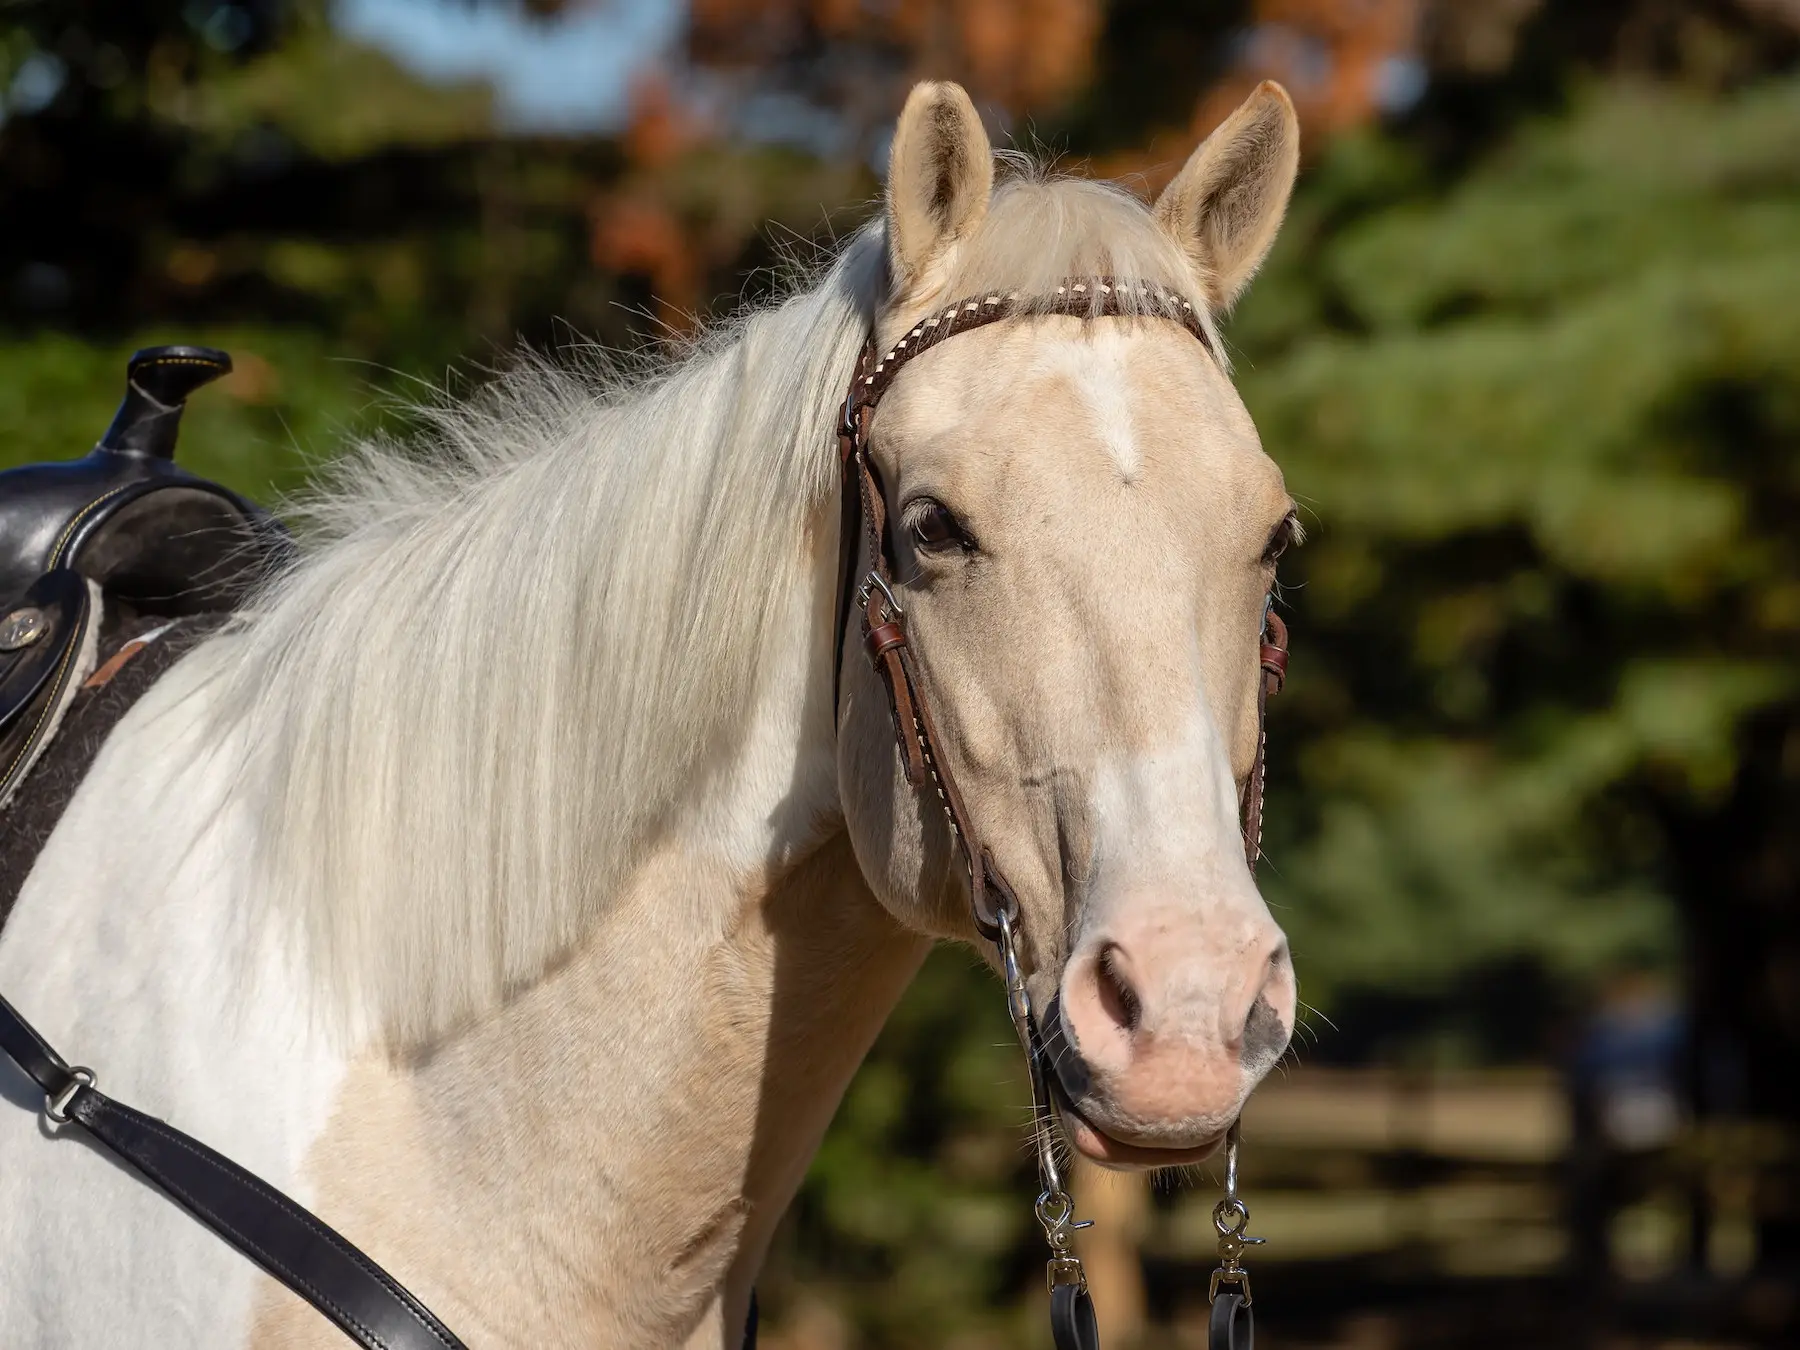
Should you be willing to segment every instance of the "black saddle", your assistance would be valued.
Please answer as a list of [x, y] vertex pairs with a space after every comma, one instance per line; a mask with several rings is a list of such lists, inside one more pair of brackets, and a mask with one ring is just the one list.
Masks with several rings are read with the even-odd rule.
[[137, 351], [128, 364], [127, 392], [109, 428], [93, 451], [76, 459], [0, 471], [0, 804], [4, 803], [55, 727], [76, 680], [85, 679], [101, 655], [149, 628], [195, 616], [226, 614], [240, 603], [286, 536], [271, 516], [229, 489], [192, 474], [173, 462], [179, 423], [188, 395], [232, 369], [227, 353], [200, 347], [172, 346]]

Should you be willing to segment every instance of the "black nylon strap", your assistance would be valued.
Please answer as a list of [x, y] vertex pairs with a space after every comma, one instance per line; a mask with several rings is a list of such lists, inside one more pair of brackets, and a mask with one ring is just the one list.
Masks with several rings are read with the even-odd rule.
[[276, 1189], [193, 1138], [86, 1085], [10, 1004], [0, 996], [0, 1047], [61, 1109], [63, 1115], [252, 1261], [330, 1319], [353, 1341], [369, 1350], [462, 1350], [462, 1342], [402, 1285], [335, 1231]]

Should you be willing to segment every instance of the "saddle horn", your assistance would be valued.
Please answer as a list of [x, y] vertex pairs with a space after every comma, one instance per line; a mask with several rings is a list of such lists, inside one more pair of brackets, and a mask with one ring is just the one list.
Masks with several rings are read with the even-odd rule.
[[232, 371], [230, 354], [216, 349], [185, 345], [148, 348], [135, 352], [129, 361], [127, 391], [98, 448], [114, 454], [172, 461], [186, 399], [198, 389]]

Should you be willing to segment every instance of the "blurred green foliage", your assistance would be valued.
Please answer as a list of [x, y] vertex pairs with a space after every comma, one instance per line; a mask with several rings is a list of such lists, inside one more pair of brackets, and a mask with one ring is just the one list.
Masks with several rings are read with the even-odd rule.
[[862, 1337], [874, 1345], [911, 1345], [946, 1331], [1012, 1344], [1036, 1318], [1019, 1307], [1016, 1290], [1041, 1280], [1041, 1265], [1033, 1259], [1037, 1230], [1027, 1201], [1035, 1192], [1035, 1164], [1028, 1150], [1029, 1088], [998, 985], [971, 952], [946, 948], [935, 952], [884, 1032], [879, 1049], [858, 1074], [793, 1208], [761, 1294], [778, 1313], [803, 1300], [831, 1302], [854, 1310]]
[[0, 339], [0, 426], [6, 427], [0, 464], [25, 463], [82, 454], [97, 441], [123, 391], [124, 360], [139, 347], [178, 341], [220, 347], [232, 353], [238, 370], [221, 388], [197, 397], [184, 417], [179, 459], [184, 465], [260, 500], [272, 501], [303, 486], [312, 468], [333, 453], [349, 432], [370, 427], [389, 410], [372, 388], [383, 372], [338, 356], [330, 336], [306, 330], [181, 325], [167, 331], [149, 330], [103, 344], [56, 331]]
[[1272, 262], [1233, 327], [1246, 398], [1293, 488], [1317, 515], [1317, 534], [1289, 571], [1297, 634], [1296, 680], [1276, 714], [1276, 745], [1288, 756], [1272, 802], [1270, 895], [1281, 902], [1311, 998], [1353, 984], [1448, 983], [1479, 962], [1529, 952], [1565, 975], [1590, 975], [1621, 959], [1673, 958], [1677, 923], [1668, 859], [1657, 850], [1656, 799], [1671, 796], [1703, 809], [1730, 788], [1744, 719], [1795, 692], [1800, 621], [1800, 467], [1791, 451], [1800, 432], [1800, 157], [1800, 84], [1785, 80], [1719, 101], [1658, 87], [1586, 88], [1568, 116], [1529, 124], [1458, 183], [1435, 184], [1403, 144], [1377, 139], [1340, 143], [1310, 177]]

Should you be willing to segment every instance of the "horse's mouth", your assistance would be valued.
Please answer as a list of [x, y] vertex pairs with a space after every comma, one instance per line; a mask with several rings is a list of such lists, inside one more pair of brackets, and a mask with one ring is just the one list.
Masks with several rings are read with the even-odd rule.
[[1140, 1170], [1187, 1166], [1203, 1162], [1215, 1152], [1225, 1138], [1225, 1131], [1221, 1131], [1193, 1146], [1177, 1148], [1128, 1143], [1117, 1139], [1103, 1131], [1080, 1112], [1061, 1085], [1052, 1078], [1052, 1090], [1066, 1135], [1078, 1153], [1103, 1166], [1121, 1170]]
[[1122, 1170], [1140, 1170], [1187, 1166], [1203, 1162], [1215, 1152], [1225, 1137], [1224, 1129], [1192, 1146], [1176, 1148], [1123, 1141], [1105, 1132], [1075, 1106], [1075, 1096], [1085, 1092], [1089, 1080], [1079, 1052], [1066, 1038], [1059, 1007], [1059, 996], [1051, 997], [1039, 1027], [1047, 1060], [1046, 1077], [1067, 1138], [1078, 1152], [1101, 1165]]

